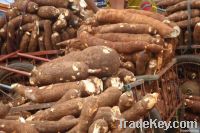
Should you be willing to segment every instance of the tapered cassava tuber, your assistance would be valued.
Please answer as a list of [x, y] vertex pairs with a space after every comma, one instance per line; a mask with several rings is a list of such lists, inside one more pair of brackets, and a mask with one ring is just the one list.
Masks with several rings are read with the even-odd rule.
[[58, 49], [59, 47], [60, 46], [56, 45], [57, 43], [61, 42], [61, 37], [59, 33], [58, 32], [54, 32], [51, 36], [52, 47], [53, 45], [54, 49]]
[[138, 41], [142, 41], [152, 44], [158, 44], [162, 43], [161, 40], [162, 42], [161, 38], [155, 38], [152, 36], [148, 34], [135, 34], [119, 33], [106, 33], [102, 34], [96, 34], [95, 36], [105, 40], [107, 40], [115, 42], [123, 42]]
[[81, 96], [81, 91], [76, 89], [71, 89], [66, 92], [65, 93], [60, 100], [57, 101], [57, 104], [60, 103], [73, 99], [77, 98]]
[[[186, 29], [188, 24], [188, 20], [185, 20], [177, 22], [177, 24], [180, 28], [185, 29]], [[191, 26], [193, 27], [194, 26], [198, 23], [200, 22], [200, 17], [194, 17], [196, 18], [191, 18], [190, 23], [191, 21]]]
[[23, 12], [25, 11], [29, 13], [35, 13], [38, 9], [39, 7], [37, 3], [27, 0], [19, 0], [15, 1], [12, 5], [11, 3], [12, 8], [15, 8]]
[[131, 121], [136, 121], [138, 120], [147, 113], [148, 113], [148, 111], [152, 109], [155, 105], [157, 103], [158, 93], [154, 93], [152, 94], [148, 94], [145, 96], [131, 107], [131, 108], [122, 113], [122, 117], [126, 119], [124, 120]]
[[84, 133], [88, 132], [89, 128], [89, 127], [92, 123], [92, 121], [98, 109], [98, 98], [93, 96], [92, 96], [88, 98], [87, 98], [84, 103], [83, 106], [82, 110], [80, 115], [78, 124], [71, 130], [70, 129], [69, 133], [73, 133], [75, 130], [75, 132]]
[[31, 52], [35, 52], [37, 49], [38, 44], [39, 30], [39, 21], [37, 21], [34, 23], [35, 25], [32, 31], [30, 41], [28, 48], [28, 51]]
[[150, 44], [146, 42], [142, 41], [138, 41], [122, 42], [114, 42], [102, 39], [99, 38], [92, 35], [85, 31], [84, 31], [79, 34], [79, 38], [81, 42], [88, 45], [89, 46], [106, 46], [114, 49], [118, 52], [121, 53], [130, 53], [143, 50], [152, 51], [150, 52], [156, 53], [160, 52], [163, 48], [161, 46], [154, 44]]
[[72, 52], [66, 55], [61, 58], [58, 58], [57, 61], [61, 60], [66, 61], [77, 61], [84, 62], [90, 68], [89, 73], [92, 75], [100, 77], [106, 77], [111, 76], [117, 72], [120, 65], [120, 62], [118, 53], [114, 50], [108, 47], [102, 46], [92, 46], [94, 47], [89, 47], [79, 52]]
[[[168, 14], [171, 13], [182, 10], [186, 10], [187, 9], [188, 1], [183, 1], [181, 2], [180, 2], [172, 6], [169, 6], [166, 10]], [[196, 0], [192, 0], [190, 4], [191, 8], [193, 9], [194, 8], [198, 8], [200, 5], [200, 1]]]
[[[158, 32], [161, 36], [166, 37], [177, 37], [178, 35], [172, 28], [167, 25], [163, 23], [159, 23], [161, 22], [150, 17], [148, 17], [144, 15], [136, 14], [132, 14], [122, 10], [108, 9], [102, 9], [97, 12], [96, 17], [97, 21], [99, 21], [101, 23], [118, 23], [122, 22], [127, 23], [134, 23], [147, 24], [153, 27], [158, 30]], [[125, 14], [127, 15], [124, 15]]]
[[46, 19], [50, 19], [58, 17], [60, 13], [59, 9], [58, 9], [53, 6], [43, 6], [39, 7], [37, 14], [38, 12], [38, 16], [39, 16]]
[[200, 33], [200, 22], [196, 24], [194, 30], [193, 34], [193, 38], [196, 43], [200, 43], [200, 37], [199, 39]]
[[50, 6], [61, 7], [65, 8], [68, 6], [68, 2], [70, 1], [56, 0], [58, 1], [52, 0], [31, 0], [41, 6]]
[[120, 68], [118, 71], [116, 76], [120, 78], [124, 83], [128, 83], [136, 81], [135, 75], [133, 74], [134, 73], [124, 68]]
[[147, 16], [153, 18], [162, 22], [164, 19], [165, 21], [165, 16], [161, 14], [158, 13], [145, 10], [130, 9], [125, 9], [125, 11], [126, 11], [133, 14], [138, 14]]
[[113, 106], [115, 107], [110, 108], [112, 107], [103, 107], [99, 108], [93, 120], [94, 121], [98, 120], [99, 119], [103, 119], [107, 121], [109, 128], [114, 129], [112, 128], [116, 128], [117, 124], [118, 125], [121, 118], [121, 114], [118, 106]]
[[99, 119], [95, 121], [90, 125], [88, 133], [95, 133], [93, 132], [102, 133], [107, 133], [109, 129], [108, 126], [107, 122], [105, 122], [107, 121], [103, 119]]
[[[77, 98], [61, 103], [57, 104], [48, 109], [38, 112], [35, 114], [29, 117], [28, 120], [58, 120], [63, 117], [68, 115], [79, 116], [81, 112], [83, 105], [84, 101], [88, 98]], [[102, 93], [95, 97], [98, 97], [98, 106], [100, 107], [104, 107], [108, 106], [111, 107], [116, 106], [122, 93], [118, 88], [109, 88]]]
[[136, 74], [139, 75], [145, 74], [146, 67], [148, 62], [149, 62], [150, 58], [150, 53], [149, 53], [145, 51], [141, 51], [141, 52], [136, 53], [133, 55], [133, 59], [136, 65]]
[[81, 92], [79, 93], [83, 96], [86, 96], [99, 94], [102, 90], [103, 89], [101, 80], [97, 78], [91, 78], [91, 79], [74, 82], [63, 83], [46, 86], [40, 87], [28, 87], [18, 84], [13, 84], [12, 87], [15, 91], [29, 99], [30, 99], [35, 102], [41, 103], [46, 102], [51, 102], [59, 100], [62, 96], [70, 90], [73, 89], [74, 89]]
[[66, 116], [57, 121], [41, 121], [43, 122], [39, 121], [28, 121], [27, 123], [31, 124], [32, 125], [41, 133], [48, 133], [63, 132], [67, 131], [73, 127], [77, 124], [79, 120], [75, 118], [72, 116]]
[[47, 50], [51, 50], [53, 48], [52, 45], [51, 41], [52, 29], [51, 24], [53, 23], [49, 20], [45, 20], [43, 24], [44, 28], [44, 41], [45, 49]]
[[68, 61], [70, 62], [65, 61], [57, 62], [57, 59], [56, 59], [49, 62], [45, 63], [38, 67], [33, 69], [32, 71], [32, 75], [30, 78], [30, 83], [33, 85], [48, 85], [48, 84], [64, 82], [69, 81], [74, 81], [84, 79], [88, 77], [88, 67], [85, 63], [81, 62], [76, 62]]
[[[187, 10], [185, 11], [180, 11], [172, 14], [167, 17], [168, 19], [175, 22], [182, 21], [188, 19], [188, 11]], [[191, 10], [191, 16], [192, 18], [197, 17], [200, 15], [200, 11], [198, 9], [195, 9]]]
[[121, 112], [123, 112], [128, 109], [133, 105], [136, 103], [136, 100], [133, 96], [133, 95], [132, 91], [126, 91], [128, 92], [124, 92], [120, 97], [118, 105], [119, 107]]
[[0, 122], [0, 131], [4, 131], [8, 133], [12, 132], [21, 133], [40, 133], [34, 128], [35, 127], [30, 124], [25, 123], [25, 120], [22, 118], [20, 118], [20, 121], [12, 120], [7, 120], [1, 119]]
[[92, 32], [95, 33], [101, 33], [99, 34], [108, 33], [125, 33], [140, 34], [151, 34], [153, 35], [157, 33], [157, 30], [154, 28], [148, 25], [144, 24], [135, 24], [121, 23], [116, 23], [118, 24], [101, 25], [102, 26], [92, 27]]
[[19, 46], [21, 48], [19, 48], [21, 52], [27, 52], [30, 40], [30, 36], [32, 35], [28, 32], [26, 32], [23, 36]]
[[166, 7], [174, 5], [180, 2], [184, 1], [186, 0], [163, 0], [165, 1], [162, 0], [160, 1], [158, 1], [157, 5], [162, 7]]
[[75, 116], [79, 116], [83, 106], [83, 104], [85, 100], [84, 98], [78, 98], [74, 99], [61, 103], [53, 105], [52, 107], [38, 112], [26, 119], [30, 121], [32, 120], [34, 121], [39, 120], [37, 121], [46, 120], [54, 120], [52, 121], [58, 120], [65, 116], [71, 115]]

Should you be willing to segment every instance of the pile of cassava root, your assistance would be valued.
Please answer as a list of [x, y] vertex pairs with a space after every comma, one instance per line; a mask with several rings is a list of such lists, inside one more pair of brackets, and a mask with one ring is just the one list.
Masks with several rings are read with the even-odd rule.
[[61, 42], [56, 45], [61, 46], [66, 46], [66, 53], [76, 50], [82, 50], [85, 48], [92, 46], [107, 46], [116, 50], [120, 54], [121, 60], [121, 66], [131, 71], [137, 75], [153, 74], [162, 68], [164, 64], [168, 63], [171, 59], [173, 57], [177, 42], [177, 37], [180, 31], [179, 27], [170, 21], [166, 20], [164, 16], [159, 14], [146, 11], [130, 9], [121, 10], [111, 9], [100, 9], [93, 18], [89, 18], [79, 29], [77, 33], [77, 38]]
[[11, 86], [14, 92], [22, 96], [25, 102], [18, 102], [17, 106], [21, 105], [22, 108], [28, 104], [40, 103], [41, 104], [55, 102], [52, 106], [43, 110], [35, 110], [31, 112], [26, 111], [24, 112], [13, 111], [14, 104], [10, 103], [8, 105], [0, 104], [0, 130], [5, 132], [28, 133], [55, 133], [59, 132], [64, 133], [109, 133], [107, 132], [116, 133], [132, 133], [136, 129], [126, 128], [120, 128], [120, 120], [136, 121], [146, 116], [148, 113], [158, 102], [159, 93], [154, 92], [152, 93], [147, 93], [144, 97], [142, 91], [138, 90], [138, 99], [133, 95], [132, 91], [124, 91], [124, 83], [134, 82], [135, 80], [134, 74], [130, 71], [120, 67], [120, 56], [115, 50], [105, 46], [92, 46], [80, 51], [75, 51], [34, 68], [31, 74], [30, 81], [31, 86], [25, 86], [21, 84], [14, 84]]
[[17, 0], [11, 5], [11, 9], [6, 12], [5, 16], [0, 18], [0, 36], [1, 42], [0, 46], [1, 50], [1, 54], [6, 54], [12, 52], [16, 50], [20, 50], [22, 52], [31, 52], [48, 50], [59, 49], [55, 44], [62, 41], [76, 37], [76, 33], [77, 29], [80, 25], [84, 17], [80, 12], [80, 10], [75, 7], [79, 5], [73, 1], [63, 0]]
[[[190, 5], [191, 11], [187, 9], [188, 3], [188, 1], [186, 0], [162, 0], [157, 3], [157, 5], [166, 9], [166, 16], [170, 21], [174, 21], [182, 30], [180, 38], [180, 44], [188, 44], [189, 42], [189, 36], [188, 25], [192, 26], [191, 27], [191, 31], [192, 43], [199, 44], [200, 44], [200, 40], [199, 38], [200, 32], [199, 28], [200, 30], [200, 0], [193, 0], [189, 1], [190, 3]], [[188, 16], [190, 16], [190, 21], [188, 21]]]

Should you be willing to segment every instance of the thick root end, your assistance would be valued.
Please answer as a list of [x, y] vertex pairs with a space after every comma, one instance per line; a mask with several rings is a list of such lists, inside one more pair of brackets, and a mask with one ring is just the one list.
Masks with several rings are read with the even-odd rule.
[[143, 100], [148, 101], [147, 105], [147, 109], [152, 109], [157, 102], [157, 101], [159, 94], [157, 93], [152, 93], [154, 94], [149, 94], [152, 96], [146, 99]]

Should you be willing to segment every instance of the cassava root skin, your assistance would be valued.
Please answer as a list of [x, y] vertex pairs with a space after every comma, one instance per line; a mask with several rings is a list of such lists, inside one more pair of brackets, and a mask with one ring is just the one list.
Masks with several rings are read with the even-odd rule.
[[132, 91], [126, 91], [128, 92], [124, 92], [120, 97], [118, 105], [120, 109], [121, 112], [123, 112], [131, 107], [136, 101], [136, 100], [133, 96], [133, 95]]
[[90, 125], [88, 133], [92, 133], [96, 132], [101, 133], [107, 133], [109, 129], [108, 126], [107, 122], [103, 119], [99, 119], [95, 121]]
[[115, 107], [110, 108], [112, 107], [103, 107], [99, 108], [93, 120], [94, 121], [99, 120], [97, 119], [102, 119], [106, 120], [106, 121], [108, 124], [109, 129], [111, 129], [116, 128], [116, 127], [119, 123], [120, 117], [121, 119], [121, 114], [118, 106], [113, 106]]
[[152, 52], [155, 53], [159, 53], [163, 48], [161, 46], [154, 44], [150, 44], [146, 42], [142, 41], [138, 41], [122, 42], [114, 42], [102, 39], [99, 38], [92, 35], [85, 31], [84, 31], [80, 33], [79, 34], [78, 36], [81, 42], [88, 45], [89, 46], [106, 46], [115, 49], [117, 52], [122, 53], [130, 53], [143, 50], [147, 50]]
[[13, 84], [12, 87], [16, 92], [25, 97], [33, 101], [38, 103], [53, 102], [58, 100], [68, 91], [74, 89], [79, 92], [80, 92], [81, 96], [87, 96], [100, 94], [100, 93], [103, 89], [102, 84], [103, 84], [101, 80], [97, 78], [93, 78], [89, 79], [75, 82], [69, 82], [65, 83], [53, 84], [48, 86], [38, 87], [34, 87], [26, 86], [19, 84]]
[[30, 38], [31, 34], [28, 32], [26, 32], [23, 36], [21, 41], [20, 44], [20, 48], [19, 48], [21, 52], [27, 52], [29, 43], [30, 42]]
[[95, 27], [91, 27], [91, 32], [93, 33], [97, 33], [101, 34], [106, 33], [122, 33], [139, 34], [149, 34], [153, 35], [157, 33], [157, 30], [154, 28], [148, 25], [144, 24], [136, 24], [122, 23], [119, 23], [115, 24], [109, 24], [109, 25], [107, 24]]
[[11, 120], [0, 119], [0, 130], [2, 131], [9, 132], [24, 133], [40, 133], [30, 124], [24, 123], [25, 120], [23, 118], [20, 118], [24, 120], [21, 121]]
[[143, 116], [151, 109], [154, 107], [157, 102], [157, 99], [159, 94], [158, 93], [154, 93], [152, 94], [148, 94], [145, 96], [131, 107], [131, 108], [127, 110], [122, 113], [122, 117], [126, 119], [124, 120], [131, 121], [136, 121], [138, 120]]
[[52, 5], [56, 7], [66, 8], [68, 5], [68, 1], [58, 0], [57, 1], [53, 0], [31, 0], [41, 6], [52, 6]]
[[195, 42], [199, 44], [200, 42], [200, 37], [199, 39], [200, 33], [200, 22], [196, 24], [194, 28], [193, 37]]
[[38, 43], [39, 29], [39, 21], [35, 21], [34, 25], [35, 24], [35, 26], [33, 28], [31, 35], [30, 42], [28, 47], [28, 51], [31, 52], [35, 52], [37, 49]]
[[49, 133], [62, 132], [67, 131], [73, 127], [77, 124], [78, 124], [79, 119], [78, 121], [78, 119], [73, 117], [74, 116], [66, 116], [57, 121], [42, 121], [44, 122], [38, 121], [28, 121], [26, 122], [32, 125], [41, 133]]
[[[85, 79], [89, 76], [88, 71], [89, 68], [88, 67], [85, 63], [81, 62], [76, 62], [68, 61], [70, 62], [65, 61], [59, 62], [58, 63], [57, 59], [47, 62], [38, 67], [33, 69], [32, 72], [30, 79], [30, 83], [33, 85], [46, 85], [54, 83], [59, 83], [69, 81], [75, 81], [83, 79]], [[47, 67], [52, 66], [49, 68]]]
[[88, 132], [89, 127], [92, 123], [92, 119], [93, 119], [98, 109], [98, 98], [94, 96], [90, 96], [92, 97], [87, 98], [84, 103], [83, 106], [82, 110], [80, 115], [78, 124], [71, 130], [70, 129], [69, 133], [73, 133], [74, 131], [80, 133], [84, 133]]
[[53, 6], [42, 6], [40, 7], [39, 8], [39, 9], [37, 13], [38, 15], [39, 16], [46, 19], [50, 19], [58, 17], [60, 12], [59, 9], [58, 9]]
[[[58, 104], [57, 104], [48, 109], [38, 112], [35, 114], [29, 117], [27, 120], [58, 120], [63, 117], [68, 115], [79, 116], [80, 114], [84, 103], [87, 98], [77, 98]], [[105, 91], [97, 96], [96, 96], [98, 99], [98, 105], [99, 107], [103, 107], [107, 106], [111, 107], [116, 106], [122, 93], [118, 88], [114, 88], [112, 87], [105, 90]]]
[[[133, 23], [148, 24], [158, 30], [158, 32], [161, 36], [166, 37], [176, 37], [178, 36], [172, 28], [167, 25], [163, 23], [160, 23], [160, 21], [153, 19], [153, 18], [138, 14], [132, 14], [122, 10], [108, 9], [102, 9], [97, 12], [96, 17], [97, 21], [101, 22], [102, 23], [106, 23], [104, 22], [111, 23], [117, 23], [121, 22], [128, 23]], [[125, 14], [127, 15], [124, 15]]]
[[[91, 47], [87, 48], [80, 52], [71, 52], [71, 53], [64, 56], [43, 64], [37, 68], [33, 69], [31, 78], [30, 79], [30, 83], [33, 85], [42, 85], [54, 83], [59, 82], [63, 82], [67, 80], [70, 81], [74, 81], [87, 78], [89, 74], [93, 76], [102, 77], [110, 76], [117, 72], [118, 69], [120, 65], [119, 57], [118, 53], [114, 50], [104, 46], [93, 46], [95, 47]], [[47, 69], [50, 65], [52, 67], [48, 69]]]

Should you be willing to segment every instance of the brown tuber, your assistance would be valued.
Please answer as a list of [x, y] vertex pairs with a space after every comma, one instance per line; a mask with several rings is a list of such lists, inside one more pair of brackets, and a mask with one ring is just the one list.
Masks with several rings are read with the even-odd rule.
[[32, 72], [30, 79], [30, 83], [33, 85], [48, 85], [48, 84], [64, 82], [69, 81], [75, 81], [87, 78], [89, 75], [88, 70], [89, 72], [89, 69], [87, 65], [85, 63], [81, 62], [63, 61], [58, 62], [58, 60], [56, 59], [49, 62], [47, 62], [38, 67], [33, 69]]
[[66, 8], [68, 5], [69, 0], [68, 2], [68, 0], [62, 1], [64, 0], [55, 0], [57, 1], [53, 0], [31, 0], [36, 3], [40, 6], [54, 6], [58, 8], [59, 7], [60, 7]]
[[[84, 101], [88, 98], [77, 98], [58, 104], [56, 104], [50, 108], [42, 111], [40, 111], [33, 115], [28, 118], [30, 120], [57, 120], [65, 116], [70, 115], [79, 116], [83, 106]], [[98, 97], [98, 105], [99, 107], [103, 107], [107, 106], [111, 107], [116, 106], [122, 93], [118, 88], [108, 88], [102, 93], [95, 97]]]
[[51, 38], [52, 32], [52, 27], [51, 26], [52, 22], [49, 20], [45, 20], [43, 24], [44, 28], [44, 41], [45, 49], [48, 50], [52, 50], [53, 46], [52, 48]]
[[102, 133], [107, 133], [109, 129], [108, 126], [107, 122], [105, 122], [107, 121], [103, 119], [99, 119], [95, 121], [90, 125], [88, 133], [95, 133], [93, 132]]
[[46, 19], [50, 19], [58, 17], [60, 13], [59, 9], [58, 9], [53, 6], [42, 6], [40, 7], [39, 8], [39, 9], [37, 13], [38, 15], [39, 16]]
[[39, 87], [35, 87], [25, 86], [18, 84], [13, 84], [12, 87], [16, 92], [25, 97], [35, 102], [40, 103], [49, 102], [53, 102], [59, 100], [66, 92], [67, 94], [69, 90], [74, 89], [78, 91], [80, 91], [81, 95], [84, 96], [95, 95], [100, 94], [103, 88], [102, 86], [102, 82], [100, 79], [96, 78], [93, 78], [89, 79], [75, 82], [71, 82], [55, 84], [47, 86]]
[[68, 130], [75, 126], [78, 122], [79, 120], [75, 118], [72, 116], [66, 116], [57, 121], [28, 121], [26, 122], [32, 125], [41, 133], [48, 133], [63, 132]]
[[63, 15], [61, 14], [58, 19], [53, 25], [52, 30], [55, 31], [60, 32], [61, 30], [66, 28], [67, 26], [67, 22]]
[[36, 20], [34, 24], [36, 25], [33, 27], [33, 29], [31, 35], [30, 42], [28, 48], [28, 52], [35, 52], [37, 49], [38, 43], [39, 29], [39, 22], [37, 21]]
[[124, 83], [128, 83], [136, 81], [135, 75], [133, 74], [134, 73], [124, 68], [120, 68], [117, 73], [116, 76], [120, 78]]
[[[122, 10], [108, 9], [102, 9], [97, 12], [96, 17], [97, 21], [101, 22], [102, 23], [120, 23], [118, 22], [130, 23], [147, 24], [153, 27], [158, 30], [158, 32], [161, 36], [166, 37], [177, 37], [178, 35], [172, 28], [165, 24], [153, 18], [138, 14], [132, 14]], [[124, 15], [125, 14], [127, 15]]]
[[152, 94], [148, 94], [145, 96], [131, 107], [131, 108], [122, 113], [122, 117], [126, 119], [124, 120], [131, 121], [136, 121], [138, 120], [147, 113], [148, 113], [148, 111], [152, 109], [155, 105], [157, 103], [157, 99], [159, 94], [158, 93], [154, 93]]
[[58, 32], [54, 32], [51, 36], [51, 39], [52, 45], [54, 48], [55, 49], [59, 49], [59, 46], [57, 45], [56, 44], [60, 42], [61, 42], [61, 37], [59, 33]]
[[200, 42], [200, 36], [199, 38], [200, 34], [200, 22], [196, 24], [194, 28], [193, 37], [195, 42], [199, 44]]
[[26, 32], [23, 36], [19, 46], [19, 50], [22, 52], [27, 52], [30, 40], [30, 38], [31, 34], [28, 32]]
[[78, 124], [72, 129], [69, 131], [67, 132], [70, 133], [76, 132], [81, 133], [87, 133], [90, 125], [92, 124], [92, 121], [98, 109], [98, 98], [94, 96], [90, 96], [92, 97], [88, 97], [85, 101], [83, 105], [83, 107], [80, 115]]
[[83, 44], [87, 44], [89, 46], [106, 46], [115, 49], [117, 52], [122, 53], [130, 53], [138, 51], [145, 50], [155, 53], [156, 53], [160, 52], [163, 48], [161, 46], [154, 44], [150, 44], [146, 42], [142, 41], [138, 41], [122, 42], [114, 42], [102, 39], [99, 38], [92, 35], [85, 31], [84, 31], [80, 33], [79, 32], [78, 36], [80, 40]]
[[77, 98], [81, 96], [81, 91], [80, 91], [76, 89], [71, 89], [66, 92], [65, 93], [62, 97], [63, 98], [59, 98], [61, 99], [57, 101], [57, 105], [58, 103], [62, 103], [69, 100]]
[[40, 133], [34, 128], [35, 127], [30, 124], [24, 123], [26, 122], [22, 117], [18, 118], [20, 119], [19, 121], [13, 120], [7, 120], [1, 119], [0, 122], [0, 131], [4, 131], [8, 133], [14, 132], [19, 133]]
[[123, 112], [130, 108], [131, 106], [132, 108], [132, 104], [133, 106], [136, 102], [136, 100], [133, 96], [133, 95], [132, 91], [126, 91], [128, 92], [124, 92], [120, 97], [118, 105], [119, 107], [121, 112]]
[[103, 107], [99, 108], [93, 120], [94, 121], [99, 120], [97, 119], [102, 119], [106, 120], [106, 121], [108, 124], [109, 128], [114, 129], [112, 128], [116, 128], [117, 124], [118, 126], [119, 121], [121, 118], [121, 114], [118, 106], [113, 106], [115, 107], [110, 108], [112, 107]]
[[101, 34], [106, 33], [125, 33], [140, 34], [151, 34], [153, 35], [157, 33], [157, 30], [154, 28], [148, 25], [144, 24], [136, 24], [120, 23], [116, 23], [118, 24], [113, 24], [103, 25], [95, 27], [92, 27], [92, 32]]

